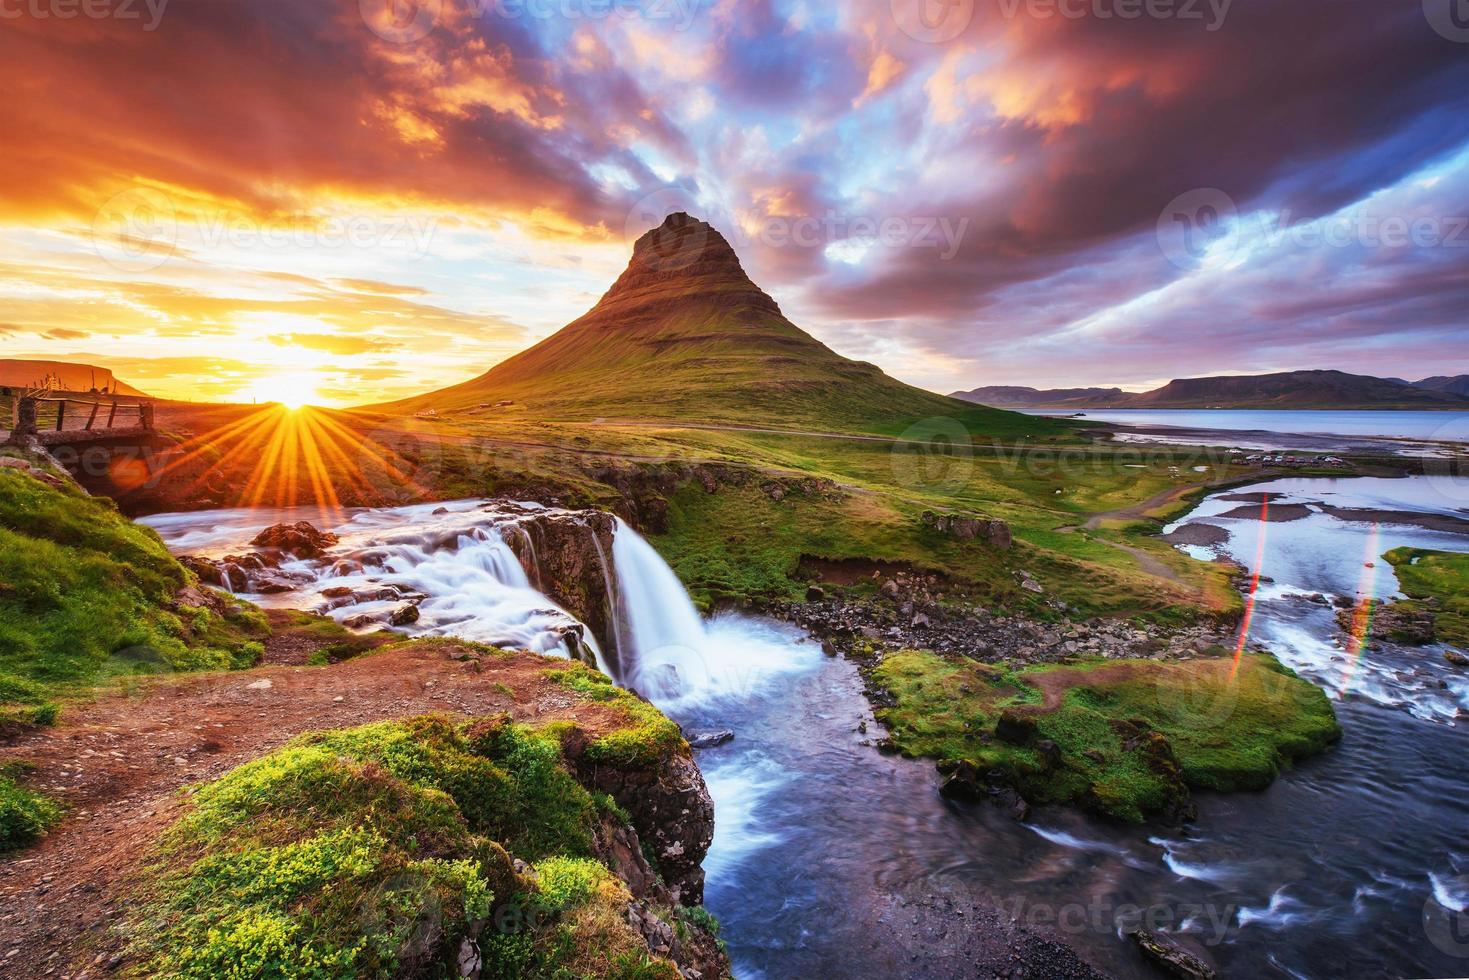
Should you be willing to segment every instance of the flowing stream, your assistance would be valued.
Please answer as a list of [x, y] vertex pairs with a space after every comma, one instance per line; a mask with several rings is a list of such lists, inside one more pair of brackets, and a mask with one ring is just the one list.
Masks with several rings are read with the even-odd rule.
[[[1469, 905], [1469, 732], [1458, 714], [1469, 702], [1462, 674], [1449, 671], [1434, 651], [1369, 651], [1354, 664], [1337, 644], [1332, 612], [1303, 598], [1311, 593], [1391, 595], [1396, 586], [1379, 554], [1403, 542], [1466, 551], [1469, 537], [1380, 524], [1375, 532], [1316, 512], [1304, 521], [1260, 527], [1224, 515], [1236, 507], [1215, 497], [1190, 516], [1230, 531], [1222, 550], [1250, 566], [1260, 554], [1276, 583], [1258, 600], [1254, 634], [1334, 697], [1346, 735], [1340, 747], [1287, 773], [1264, 793], [1200, 797], [1198, 822], [1185, 832], [1104, 824], [1067, 809], [1040, 809], [1023, 825], [994, 808], [942, 800], [931, 765], [882, 755], [866, 743], [877, 732], [854, 664], [828, 656], [797, 628], [731, 612], [701, 621], [673, 572], [637, 533], [619, 524], [606, 573], [618, 593], [619, 680], [646, 693], [690, 732], [733, 729], [735, 739], [698, 755], [716, 805], [716, 839], [706, 861], [708, 906], [720, 919], [740, 978], [971, 976], [963, 954], [967, 925], [998, 904], [1008, 917], [1073, 946], [1095, 965], [1122, 978], [1159, 976], [1120, 935], [1118, 922], [1143, 922], [1184, 938], [1230, 977], [1455, 976], [1469, 975], [1469, 937], [1461, 914]], [[391, 588], [423, 596], [413, 635], [453, 635], [567, 655], [573, 618], [536, 590], [508, 542], [521, 506], [466, 502], [330, 514], [310, 511], [220, 511], [149, 518], [175, 552], [215, 557], [242, 551], [261, 527], [303, 519], [342, 535], [339, 562], [300, 562], [286, 568], [310, 581], [294, 592], [252, 597], [266, 604], [319, 609], [322, 590]], [[1357, 505], [1457, 512], [1455, 503], [1420, 480], [1263, 487], [1316, 500], [1328, 490]], [[390, 598], [326, 610], [338, 618], [390, 608], [402, 600]], [[1364, 577], [1362, 565], [1375, 550], [1378, 575]]]

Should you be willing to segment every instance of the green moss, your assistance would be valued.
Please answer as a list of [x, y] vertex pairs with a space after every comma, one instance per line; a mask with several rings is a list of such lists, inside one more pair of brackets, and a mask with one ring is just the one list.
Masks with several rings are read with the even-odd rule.
[[184, 670], [227, 669], [254, 665], [263, 651], [258, 641], [269, 632], [259, 612], [236, 603], [224, 616], [203, 608], [174, 608], [177, 593], [195, 579], [168, 554], [157, 534], [122, 517], [108, 501], [48, 485], [13, 468], [0, 471], [0, 704], [43, 705], [54, 696], [123, 676]]
[[[946, 764], [970, 762], [983, 772], [997, 769], [1032, 802], [1077, 803], [1123, 820], [1138, 821], [1186, 802], [1188, 788], [1235, 790], [1264, 788], [1292, 761], [1323, 751], [1340, 733], [1326, 695], [1267, 656], [1245, 656], [1235, 672], [1231, 658], [1177, 662], [1113, 661], [1077, 666], [1032, 668], [1016, 672], [913, 650], [889, 658], [875, 670], [875, 680], [893, 693], [897, 705], [878, 713], [904, 752], [937, 758]], [[1001, 720], [1015, 718], [1002, 733]], [[1046, 739], [1056, 745], [1043, 752]]]
[[647, 767], [664, 759], [685, 744], [677, 724], [665, 717], [655, 706], [624, 689], [616, 687], [607, 676], [580, 664], [546, 670], [547, 677], [576, 692], [588, 701], [607, 703], [621, 710], [627, 720], [627, 726], [599, 736], [587, 746], [585, 757], [588, 761], [616, 766]]
[[0, 768], [0, 854], [32, 843], [60, 820], [62, 813], [61, 805], [45, 795], [28, 790], [16, 781], [24, 767], [13, 765]]
[[1434, 631], [1439, 640], [1463, 649], [1469, 649], [1469, 554], [1446, 552], [1404, 547], [1390, 551], [1384, 556], [1393, 566], [1403, 592], [1413, 600], [1429, 604], [1434, 614]]
[[[536, 731], [498, 718], [460, 725], [434, 716], [308, 735], [197, 790], [188, 813], [165, 834], [155, 855], [139, 908], [129, 921], [140, 976], [325, 978], [450, 975], [462, 940], [477, 923], [486, 976], [557, 980], [587, 976], [678, 978], [671, 963], [651, 956], [626, 921], [627, 888], [589, 854], [595, 823], [618, 818], [615, 808], [599, 807], [561, 759], [559, 731]], [[511, 868], [511, 852], [534, 862], [531, 876], [522, 879]]]

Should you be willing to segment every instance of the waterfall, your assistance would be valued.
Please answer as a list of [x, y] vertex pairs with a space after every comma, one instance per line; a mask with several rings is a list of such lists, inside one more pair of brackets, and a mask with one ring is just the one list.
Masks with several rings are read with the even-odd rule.
[[617, 615], [621, 622], [619, 658], [620, 675], [614, 679], [656, 701], [673, 700], [706, 686], [710, 678], [707, 657], [708, 640], [702, 620], [679, 579], [657, 552], [625, 522], [618, 518], [613, 545], [613, 559], [617, 588]]

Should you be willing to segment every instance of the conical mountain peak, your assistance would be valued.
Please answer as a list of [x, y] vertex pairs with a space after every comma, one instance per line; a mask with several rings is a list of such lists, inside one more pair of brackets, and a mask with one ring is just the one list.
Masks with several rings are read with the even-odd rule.
[[469, 382], [390, 406], [398, 410], [477, 413], [494, 410], [552, 420], [667, 419], [790, 425], [888, 432], [901, 421], [982, 411], [966, 404], [908, 386], [887, 376], [874, 365], [842, 357], [785, 318], [774, 300], [749, 279], [729, 241], [712, 224], [678, 211], [636, 239], [626, 270], [591, 310], [556, 333]]
[[669, 214], [661, 224], [638, 238], [627, 268], [588, 316], [593, 317], [612, 311], [621, 316], [652, 303], [656, 306], [717, 295], [724, 306], [742, 306], [779, 315], [779, 306], [747, 276], [733, 247], [715, 227], [682, 211]]

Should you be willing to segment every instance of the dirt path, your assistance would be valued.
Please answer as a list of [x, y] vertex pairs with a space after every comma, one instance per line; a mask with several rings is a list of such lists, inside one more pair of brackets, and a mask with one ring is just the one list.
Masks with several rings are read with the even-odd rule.
[[517, 718], [574, 719], [594, 735], [620, 726], [614, 709], [587, 703], [543, 676], [547, 661], [529, 654], [482, 657], [451, 641], [402, 645], [327, 668], [273, 666], [232, 674], [153, 679], [138, 690], [68, 707], [58, 728], [38, 730], [0, 747], [0, 763], [26, 761], [38, 767], [27, 785], [63, 800], [69, 816], [37, 845], [0, 859], [0, 977], [34, 977], [103, 975], [125, 941], [115, 930], [126, 907], [126, 883], [151, 842], [180, 813], [182, 786], [212, 778], [278, 747], [303, 732], [436, 712], [481, 715], [507, 711]]

